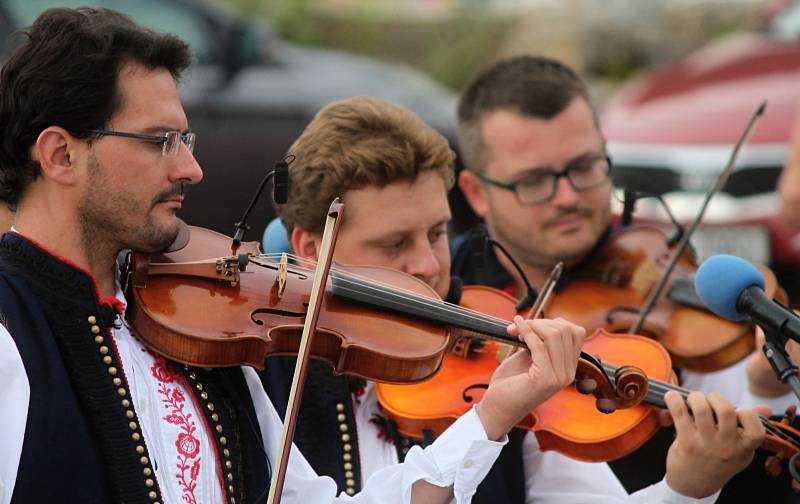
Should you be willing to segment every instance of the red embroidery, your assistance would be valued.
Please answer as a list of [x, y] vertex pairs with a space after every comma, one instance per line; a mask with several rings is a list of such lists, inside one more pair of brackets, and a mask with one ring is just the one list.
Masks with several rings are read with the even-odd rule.
[[[172, 383], [178, 376], [176, 373], [172, 372], [167, 368], [166, 364], [166, 360], [162, 357], [157, 357], [154, 362], [153, 366], [151, 367], [151, 371], [153, 375], [157, 380], [163, 384]], [[183, 400], [179, 401], [183, 403]]]
[[151, 369], [152, 374], [159, 382], [159, 393], [162, 398], [162, 404], [171, 412], [162, 418], [169, 423], [178, 426], [181, 430], [175, 442], [178, 453], [177, 460], [177, 467], [178, 471], [175, 475], [183, 492], [183, 500], [188, 504], [198, 504], [194, 494], [201, 463], [199, 440], [194, 436], [196, 425], [192, 418], [192, 414], [184, 411], [186, 400], [184, 393], [178, 388], [171, 388], [166, 385], [172, 383], [180, 376], [169, 370], [164, 357], [157, 357]]

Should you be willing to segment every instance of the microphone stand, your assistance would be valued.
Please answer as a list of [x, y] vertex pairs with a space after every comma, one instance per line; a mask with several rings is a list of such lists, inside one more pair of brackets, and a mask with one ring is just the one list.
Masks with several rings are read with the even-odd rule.
[[800, 402], [800, 377], [798, 377], [798, 368], [786, 351], [785, 346], [789, 339], [781, 330], [762, 326], [762, 329], [765, 335], [765, 342], [762, 348], [764, 354], [780, 381], [788, 384]]

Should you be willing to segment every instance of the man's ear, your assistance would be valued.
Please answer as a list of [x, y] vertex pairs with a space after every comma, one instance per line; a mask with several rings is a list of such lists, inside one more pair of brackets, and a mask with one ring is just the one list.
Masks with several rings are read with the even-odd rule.
[[488, 199], [485, 186], [473, 171], [465, 169], [460, 172], [458, 179], [458, 183], [459, 187], [475, 213], [480, 217], [484, 219], [489, 210]]
[[78, 140], [63, 128], [56, 126], [50, 126], [42, 131], [39, 135], [33, 148], [35, 159], [39, 161], [43, 175], [47, 178], [65, 185], [72, 185], [77, 181], [74, 159], [71, 159], [72, 150]]
[[321, 237], [304, 229], [295, 227], [292, 231], [290, 241], [295, 254], [302, 258], [316, 261], [318, 258], [318, 254]]

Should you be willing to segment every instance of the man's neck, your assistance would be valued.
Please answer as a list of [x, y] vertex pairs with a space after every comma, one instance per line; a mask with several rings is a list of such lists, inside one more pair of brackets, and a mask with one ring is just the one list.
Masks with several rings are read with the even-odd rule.
[[[532, 287], [539, 290], [550, 275], [551, 268], [542, 267], [521, 263], [519, 264], [525, 274]], [[514, 281], [515, 293], [515, 297], [521, 297], [527, 294], [527, 287], [525, 283], [517, 270], [504, 254], [497, 254], [497, 258], [505, 270], [510, 274]]]
[[101, 297], [113, 297], [116, 293], [116, 285], [115, 268], [116, 260], [114, 248], [97, 239], [93, 244], [85, 238], [79, 227], [62, 225], [63, 226], [44, 225], [41, 219], [28, 219], [26, 212], [18, 212], [13, 227], [14, 231], [43, 247], [48, 253], [68, 261], [91, 274], [94, 278]]

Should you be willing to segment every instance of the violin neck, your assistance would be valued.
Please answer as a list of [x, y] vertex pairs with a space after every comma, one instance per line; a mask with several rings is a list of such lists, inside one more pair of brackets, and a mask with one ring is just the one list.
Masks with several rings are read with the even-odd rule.
[[384, 286], [372, 284], [370, 285], [344, 275], [332, 275], [331, 290], [332, 294], [355, 303], [405, 315], [450, 327], [461, 329], [464, 336], [483, 340], [490, 339], [518, 346], [522, 343], [516, 338], [509, 336], [506, 329], [509, 322], [498, 319], [439, 300], [408, 292], [400, 291]]

